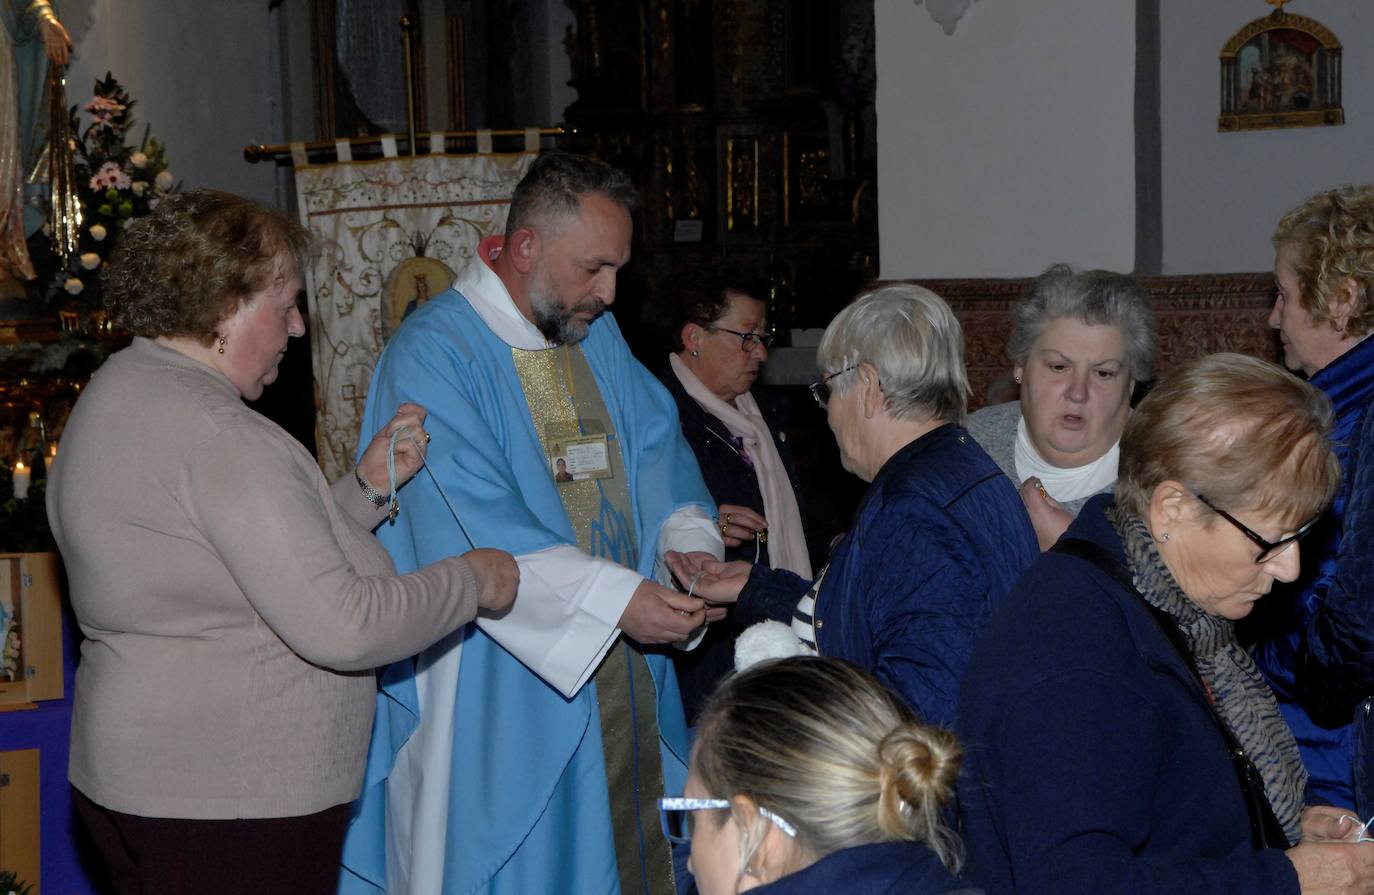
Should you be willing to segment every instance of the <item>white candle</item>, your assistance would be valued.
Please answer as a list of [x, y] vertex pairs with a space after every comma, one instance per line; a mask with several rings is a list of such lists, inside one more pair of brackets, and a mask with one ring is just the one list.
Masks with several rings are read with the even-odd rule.
[[31, 470], [21, 461], [17, 461], [14, 467], [13, 474], [13, 491], [15, 499], [25, 499], [27, 496], [31, 479]]
[[45, 471], [49, 473], [57, 454], [57, 442], [49, 442], [48, 451], [44, 458]]

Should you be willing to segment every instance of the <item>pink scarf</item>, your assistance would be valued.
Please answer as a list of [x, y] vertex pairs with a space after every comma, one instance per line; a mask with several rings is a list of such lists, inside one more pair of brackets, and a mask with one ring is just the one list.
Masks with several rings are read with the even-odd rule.
[[687, 393], [708, 413], [724, 422], [733, 436], [740, 439], [753, 462], [763, 501], [763, 514], [769, 524], [767, 546], [770, 566], [790, 570], [808, 580], [812, 575], [798, 504], [788, 476], [769, 429], [751, 393], [746, 392], [738, 396], [732, 404], [723, 401], [706, 387], [676, 355], [669, 354], [670, 366]]

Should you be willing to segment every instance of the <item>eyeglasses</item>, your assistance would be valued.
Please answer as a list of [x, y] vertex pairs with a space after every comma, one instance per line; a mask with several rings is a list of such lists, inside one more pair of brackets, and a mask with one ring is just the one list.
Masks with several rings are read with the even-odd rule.
[[821, 409], [826, 409], [831, 393], [831, 388], [828, 383], [835, 378], [845, 373], [856, 369], [860, 365], [855, 364], [825, 376], [819, 381], [812, 383], [808, 386], [815, 401]]
[[[730, 808], [729, 800], [710, 798], [665, 797], [658, 800], [662, 830], [667, 840], [675, 844], [685, 844], [691, 841], [692, 831], [691, 816], [693, 812], [700, 810]], [[797, 834], [794, 825], [767, 809], [758, 807], [759, 814], [768, 820], [790, 837], [795, 838]]]
[[1275, 542], [1268, 541], [1230, 514], [1216, 506], [1201, 494], [1196, 494], [1197, 499], [1239, 530], [1250, 540], [1260, 547], [1261, 551], [1255, 560], [1255, 564], [1262, 564], [1282, 553], [1311, 531], [1322, 518], [1321, 513], [1298, 528], [1296, 532]]
[[775, 332], [743, 332], [713, 325], [708, 328], [714, 331], [724, 332], [737, 336], [741, 339], [741, 347], [743, 351], [750, 352], [756, 343], [766, 349], [770, 347], [775, 337]]

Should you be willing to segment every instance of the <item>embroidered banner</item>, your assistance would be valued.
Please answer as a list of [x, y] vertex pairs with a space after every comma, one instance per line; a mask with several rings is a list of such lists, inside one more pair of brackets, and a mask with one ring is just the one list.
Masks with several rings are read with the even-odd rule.
[[305, 278], [310, 318], [316, 403], [316, 441], [321, 468], [332, 482], [352, 469], [368, 384], [385, 341], [409, 312], [447, 288], [474, 258], [479, 240], [504, 231], [510, 196], [534, 159], [535, 153], [423, 156], [296, 168], [297, 200], [302, 223], [319, 237], [321, 252]]

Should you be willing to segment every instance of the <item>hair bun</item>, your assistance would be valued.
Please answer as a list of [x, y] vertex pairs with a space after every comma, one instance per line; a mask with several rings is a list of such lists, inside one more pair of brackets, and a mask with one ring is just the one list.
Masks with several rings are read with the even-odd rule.
[[961, 759], [961, 750], [953, 734], [945, 729], [908, 722], [900, 725], [887, 734], [878, 745], [880, 826], [891, 835], [909, 838], [916, 815], [926, 817], [938, 811], [952, 795]]

